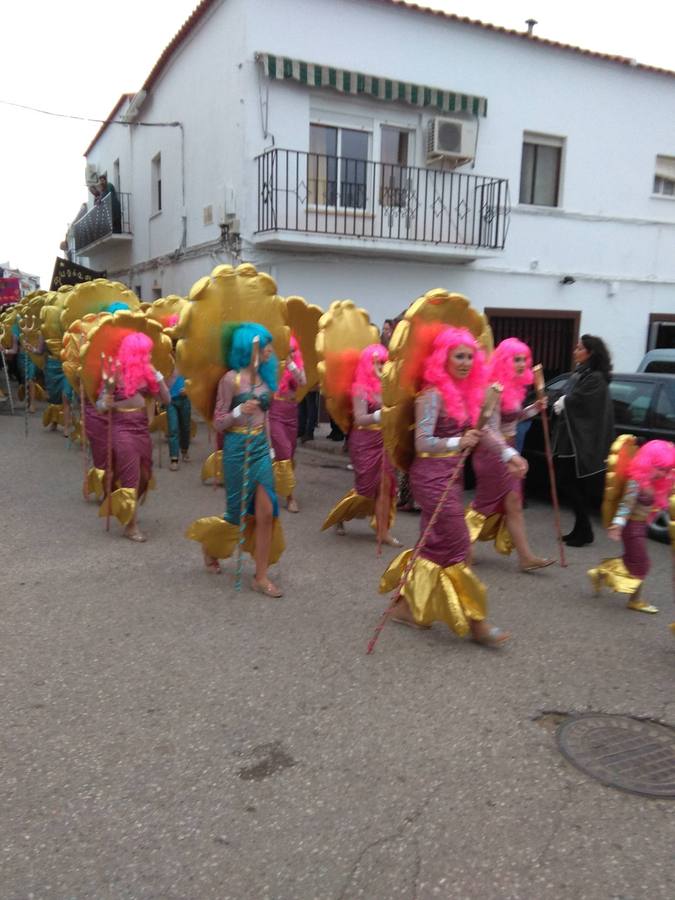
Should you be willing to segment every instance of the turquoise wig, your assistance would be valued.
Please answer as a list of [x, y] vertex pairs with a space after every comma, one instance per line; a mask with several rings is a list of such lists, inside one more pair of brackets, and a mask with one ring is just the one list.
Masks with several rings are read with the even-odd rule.
[[131, 308], [125, 303], [120, 301], [116, 301], [109, 304], [103, 311], [113, 314], [118, 311], [124, 310], [127, 311]]
[[[273, 341], [272, 335], [265, 327], [255, 323], [240, 323], [231, 332], [226, 324], [223, 329], [223, 356], [229, 369], [239, 370], [251, 364], [252, 347], [254, 338], [258, 337], [260, 352]], [[272, 391], [276, 391], [278, 384], [278, 374], [279, 364], [276, 356], [273, 352], [268, 360], [260, 363], [259, 370], [260, 376]]]

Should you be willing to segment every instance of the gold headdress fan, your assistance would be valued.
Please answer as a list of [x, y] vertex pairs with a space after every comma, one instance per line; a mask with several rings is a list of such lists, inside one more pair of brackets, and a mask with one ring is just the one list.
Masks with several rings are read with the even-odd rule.
[[633, 435], [625, 434], [617, 437], [612, 444], [607, 459], [607, 466], [604, 491], [601, 512], [604, 527], [609, 527], [616, 512], [623, 495], [628, 477], [628, 470], [631, 462], [638, 450], [637, 438]]
[[37, 348], [41, 335], [40, 317], [43, 306], [49, 300], [50, 294], [42, 289], [29, 294], [23, 299], [19, 319], [22, 340], [24, 344], [24, 348], [35, 365], [40, 369], [44, 368], [45, 362], [44, 353], [38, 354], [29, 349], [29, 345]]
[[173, 340], [181, 336], [180, 320], [182, 316], [188, 308], [188, 299], [177, 295], [171, 295], [156, 300], [144, 310], [146, 315], [150, 318], [159, 322], [162, 326], [165, 333]]
[[106, 314], [87, 314], [83, 318], [75, 320], [63, 335], [62, 343], [61, 358], [63, 365], [63, 371], [66, 378], [75, 391], [79, 393], [80, 385], [80, 377], [82, 364], [81, 357], [81, 352], [88, 339], [89, 334], [101, 316]]
[[332, 418], [345, 433], [351, 428], [353, 418], [351, 388], [360, 352], [371, 344], [379, 342], [379, 334], [376, 327], [370, 323], [369, 315], [365, 309], [358, 308], [351, 300], [333, 301], [326, 313], [319, 320], [319, 331], [316, 343], [317, 354], [319, 358], [318, 368], [321, 390], [326, 400], [326, 405]]
[[471, 306], [469, 300], [461, 294], [449, 293], [442, 289], [433, 289], [412, 303], [397, 326], [389, 344], [389, 361], [385, 363], [383, 375], [383, 435], [385, 446], [391, 459], [398, 468], [407, 471], [414, 457], [414, 404], [416, 393], [420, 390], [419, 378], [413, 375], [406, 377], [406, 364], [410, 364], [414, 355], [420, 357], [430, 350], [430, 340], [442, 326], [465, 328], [472, 333], [487, 355], [491, 354], [494, 346], [492, 332], [486, 317]]
[[82, 319], [85, 315], [103, 312], [113, 303], [124, 303], [132, 312], [140, 309], [140, 301], [134, 292], [122, 283], [112, 281], [102, 278], [98, 278], [88, 282], [84, 282], [68, 288], [61, 315], [61, 322], [62, 334], [78, 319]]
[[113, 314], [105, 313], [98, 315], [88, 334], [87, 339], [81, 351], [81, 374], [86, 392], [92, 403], [96, 401], [102, 379], [102, 357], [116, 357], [122, 340], [130, 333], [139, 332], [147, 335], [153, 342], [152, 365], [168, 379], [173, 371], [172, 347], [170, 339], [164, 335], [160, 324], [148, 318], [141, 312], [133, 312], [121, 310]]
[[306, 378], [306, 384], [296, 392], [296, 400], [300, 402], [307, 392], [317, 385], [319, 380], [318, 369], [318, 357], [316, 349], [316, 342], [320, 319], [324, 311], [319, 307], [308, 303], [304, 298], [297, 296], [291, 296], [285, 299], [288, 321], [292, 333], [298, 341], [303, 358]]
[[275, 281], [267, 274], [258, 272], [252, 264], [242, 264], [236, 268], [226, 265], [217, 266], [209, 276], [205, 276], [195, 283], [190, 292], [187, 310], [183, 312], [178, 327], [180, 338], [177, 348], [177, 367], [186, 380], [186, 389], [193, 405], [208, 422], [212, 417], [217, 386], [227, 368], [222, 355], [222, 330], [226, 323], [252, 322], [264, 326], [272, 333], [274, 350], [279, 360], [284, 360], [288, 354], [290, 338], [286, 305], [278, 294]]
[[40, 328], [50, 353], [57, 358], [62, 350], [63, 329], [61, 323], [61, 316], [66, 299], [73, 287], [65, 286], [58, 291], [49, 293], [48, 298], [40, 311]]

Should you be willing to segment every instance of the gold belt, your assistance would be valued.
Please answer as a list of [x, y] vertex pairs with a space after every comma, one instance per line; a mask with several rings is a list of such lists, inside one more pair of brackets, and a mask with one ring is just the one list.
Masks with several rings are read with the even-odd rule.
[[285, 402], [293, 403], [295, 402], [295, 398], [289, 397], [284, 397], [276, 395], [274, 395], [274, 399], [277, 400]]
[[359, 426], [355, 426], [355, 430], [381, 431], [382, 426], [379, 424], [371, 424], [369, 425]]
[[230, 433], [249, 435], [255, 435], [260, 434], [263, 430], [263, 426], [258, 426], [254, 428], [249, 428], [242, 426], [234, 426], [226, 430]]
[[420, 458], [449, 458], [456, 457], [460, 455], [462, 451], [458, 450], [449, 450], [442, 452], [438, 453], [422, 452], [417, 453], [416, 456]]
[[134, 408], [118, 407], [114, 407], [114, 411], [116, 412], [129, 413], [134, 412], [145, 411], [145, 407]]

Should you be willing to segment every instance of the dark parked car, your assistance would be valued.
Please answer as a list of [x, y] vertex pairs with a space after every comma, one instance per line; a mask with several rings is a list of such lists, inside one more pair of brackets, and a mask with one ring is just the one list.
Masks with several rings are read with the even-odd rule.
[[[651, 372], [649, 373], [613, 374], [610, 384], [610, 393], [613, 401], [615, 422], [615, 436], [626, 433], [635, 434], [641, 443], [655, 439], [675, 441], [675, 375]], [[528, 475], [528, 487], [539, 490], [542, 484], [547, 482], [547, 477], [541, 421], [538, 416], [533, 421], [525, 440], [524, 453], [530, 464], [531, 471]], [[664, 542], [668, 542], [668, 516], [663, 512], [650, 526], [649, 536]], [[569, 373], [556, 377], [546, 384], [546, 392], [553, 401], [562, 392]], [[596, 505], [601, 501], [604, 478], [590, 478], [589, 490]], [[549, 420], [554, 417], [549, 409]]]

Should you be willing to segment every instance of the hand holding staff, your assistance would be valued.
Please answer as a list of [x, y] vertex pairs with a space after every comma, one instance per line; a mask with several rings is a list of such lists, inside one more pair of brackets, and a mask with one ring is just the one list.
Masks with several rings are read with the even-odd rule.
[[[449, 492], [463, 471], [465, 462], [473, 448], [469, 447], [463, 450], [460, 456], [458, 464], [453, 471], [447, 483], [424, 532], [419, 539], [413, 550], [396, 589], [391, 603], [382, 616], [367, 647], [367, 654], [372, 653], [376, 642], [387, 621], [399, 599], [415, 563], [425, 545], [426, 541], [442, 510]], [[495, 383], [488, 388], [475, 429], [479, 430], [483, 428], [489, 420], [500, 398], [503, 389], [501, 385]]]
[[[545, 450], [550, 483], [551, 499], [554, 511], [554, 520], [559, 549], [560, 565], [566, 567], [566, 563], [562, 538], [560, 520], [560, 512], [550, 439], [548, 417], [545, 409], [540, 412], [544, 438]], [[535, 392], [539, 401], [545, 399], [543, 369], [540, 363], [533, 367]]]

